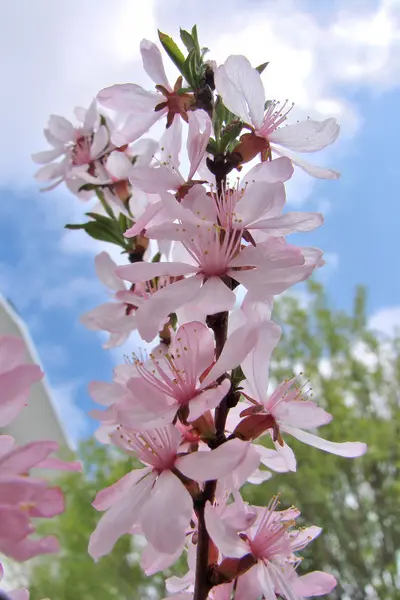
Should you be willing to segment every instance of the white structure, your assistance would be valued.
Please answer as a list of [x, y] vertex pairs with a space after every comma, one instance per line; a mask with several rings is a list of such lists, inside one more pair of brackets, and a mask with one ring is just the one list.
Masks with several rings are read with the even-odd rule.
[[[49, 388], [45, 378], [32, 386], [29, 398], [29, 405], [25, 407], [10, 425], [1, 432], [12, 435], [18, 444], [22, 444], [37, 440], [50, 440], [58, 442], [60, 446], [70, 447], [70, 443], [54, 408]], [[0, 293], [0, 335], [14, 335], [22, 338], [26, 347], [26, 362], [41, 365], [37, 352], [31, 339], [26, 325], [9, 302]]]

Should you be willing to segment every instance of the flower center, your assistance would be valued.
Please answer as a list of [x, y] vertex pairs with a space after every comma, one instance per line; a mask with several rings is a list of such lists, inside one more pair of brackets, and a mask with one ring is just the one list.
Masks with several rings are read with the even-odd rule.
[[250, 542], [251, 549], [254, 556], [260, 559], [272, 560], [277, 557], [287, 557], [292, 554], [290, 538], [288, 532], [288, 527], [293, 523], [289, 522], [283, 522], [280, 514], [274, 511], [279, 503], [278, 497], [273, 497], [265, 511], [260, 521], [254, 537]]
[[171, 398], [178, 402], [182, 407], [187, 405], [193, 397], [197, 395], [197, 377], [196, 368], [191, 358], [190, 345], [184, 328], [181, 328], [181, 336], [175, 340], [173, 345], [168, 353], [163, 354], [163, 350], [159, 349], [159, 355], [150, 354], [152, 366], [151, 370], [145, 366], [143, 362], [138, 359], [135, 363], [139, 375], [154, 387], [161, 391]]
[[267, 138], [274, 131], [284, 122], [287, 120], [287, 115], [290, 113], [294, 106], [294, 102], [287, 108], [289, 101], [287, 100], [280, 106], [280, 101], [272, 101], [268, 104], [267, 109], [264, 116], [263, 122], [259, 130], [256, 130], [256, 133], [262, 137]]
[[199, 231], [196, 237], [191, 238], [189, 242], [183, 244], [199, 266], [203, 275], [210, 277], [214, 276], [221, 277], [226, 275], [231, 261], [240, 250], [240, 246], [242, 234], [242, 230], [229, 230], [214, 224], [209, 226], [199, 227]]
[[92, 141], [91, 137], [83, 135], [79, 135], [76, 140], [75, 144], [71, 149], [71, 158], [73, 166], [79, 166], [87, 164], [91, 162], [91, 147]]
[[167, 121], [167, 127], [168, 129], [171, 125], [176, 114], [180, 115], [187, 123], [188, 121], [187, 112], [195, 102], [194, 94], [192, 94], [181, 92], [183, 79], [180, 75], [175, 84], [172, 92], [163, 86], [161, 85], [155, 85], [156, 89], [162, 93], [166, 100], [157, 105], [154, 110], [157, 111], [163, 110], [164, 108], [168, 108]]

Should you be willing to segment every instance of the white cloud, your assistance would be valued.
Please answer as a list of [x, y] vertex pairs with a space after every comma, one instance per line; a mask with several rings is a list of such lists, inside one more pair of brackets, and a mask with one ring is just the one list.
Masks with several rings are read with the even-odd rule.
[[351, 351], [353, 358], [365, 366], [368, 370], [373, 371], [375, 370], [378, 364], [378, 358], [377, 353], [371, 350], [365, 342], [360, 340], [356, 342]]
[[400, 306], [393, 306], [391, 307], [383, 308], [373, 314], [370, 318], [368, 323], [369, 327], [373, 330], [378, 331], [388, 336], [394, 336], [397, 329], [400, 334]]
[[[0, 103], [3, 115], [9, 115], [2, 123], [2, 142], [0, 176], [3, 181], [15, 183], [19, 186], [34, 185], [29, 179], [35, 168], [30, 162], [29, 154], [45, 147], [42, 131], [50, 112], [71, 116], [74, 105], [87, 105], [100, 88], [118, 82], [135, 81], [152, 88], [140, 65], [139, 44], [141, 37], [156, 39], [156, 26], [176, 36], [179, 25], [198, 22], [201, 40], [212, 49], [210, 56], [222, 62], [229, 53], [245, 53], [254, 64], [267, 60], [271, 61], [264, 76], [268, 96], [296, 101], [293, 119], [306, 115], [338, 116], [343, 123], [344, 137], [353, 134], [360, 124], [360, 117], [356, 106], [352, 105], [340, 85], [350, 82], [374, 91], [400, 85], [400, 62], [398, 48], [400, 31], [399, 6], [397, 1], [383, 0], [378, 7], [360, 12], [359, 6], [343, 2], [341, 10], [331, 13], [329, 21], [321, 22], [310, 12], [302, 12], [300, 3], [282, 0], [278, 3], [243, 3], [221, 2], [218, 8], [209, 0], [185, 4], [179, 1], [164, 4], [149, 0], [138, 9], [136, 3], [129, 0], [116, 0], [111, 3], [88, 0], [84, 3], [74, 0], [64, 3], [48, 0], [22, 1], [2, 6], [0, 25], [0, 49], [9, 58], [4, 64], [3, 79], [8, 82], [3, 88]], [[173, 72], [170, 61], [166, 61], [167, 70]]]

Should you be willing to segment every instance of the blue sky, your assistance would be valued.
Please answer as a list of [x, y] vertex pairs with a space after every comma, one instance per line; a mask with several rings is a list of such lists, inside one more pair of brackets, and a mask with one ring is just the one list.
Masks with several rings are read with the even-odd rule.
[[106, 299], [94, 273], [93, 258], [104, 247], [77, 232], [64, 232], [65, 222], [80, 222], [86, 207], [62, 188], [42, 195], [32, 177], [35, 167], [30, 161], [30, 153], [47, 148], [41, 133], [50, 112], [70, 116], [75, 105], [87, 105], [100, 88], [117, 82], [136, 81], [150, 88], [151, 84], [141, 71], [138, 48], [141, 36], [156, 40], [156, 27], [176, 36], [179, 25], [188, 27], [197, 21], [202, 43], [211, 48], [210, 57], [222, 62], [230, 53], [245, 53], [254, 64], [271, 60], [263, 81], [271, 98], [289, 98], [296, 103], [295, 118], [309, 115], [321, 118], [336, 116], [343, 126], [339, 143], [312, 159], [342, 172], [339, 182], [322, 182], [297, 174], [287, 190], [291, 210], [321, 210], [325, 215], [324, 227], [295, 241], [321, 247], [327, 254], [327, 265], [321, 274], [335, 306], [349, 308], [356, 283], [368, 285], [371, 323], [388, 333], [400, 322], [399, 243], [400, 202], [397, 190], [400, 88], [400, 2], [393, 0], [366, 2], [326, 1], [290, 2], [213, 2], [147, 1], [139, 16], [131, 0], [55, 3], [50, 0], [21, 0], [17, 6], [4, 5], [0, 11], [0, 47], [8, 59], [5, 69], [6, 86], [0, 100], [3, 118], [0, 170], [0, 291], [11, 300], [27, 323], [54, 391], [55, 402], [71, 436], [76, 439], [89, 433], [95, 425], [83, 415], [92, 405], [85, 388], [91, 379], [109, 379], [118, 355], [102, 350], [99, 336], [82, 328], [78, 316]]

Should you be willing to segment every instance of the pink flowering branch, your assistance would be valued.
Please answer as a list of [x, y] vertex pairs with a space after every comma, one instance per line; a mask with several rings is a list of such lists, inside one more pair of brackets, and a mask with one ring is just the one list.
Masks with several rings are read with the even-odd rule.
[[[110, 552], [121, 535], [141, 533], [147, 541], [140, 564], [148, 575], [167, 569], [185, 552], [189, 569], [183, 578], [172, 577], [165, 581], [171, 600], [222, 600], [233, 595], [238, 600], [281, 597], [292, 600], [329, 593], [337, 583], [327, 572], [298, 575], [299, 552], [320, 533], [320, 528], [295, 529], [298, 509], [280, 510], [277, 496], [264, 509], [244, 503], [239, 490], [245, 483], [258, 484], [277, 473], [296, 471], [296, 458], [286, 439], [290, 436], [325, 451], [349, 458], [363, 455], [367, 446], [359, 442], [332, 443], [313, 433], [333, 418], [314, 402], [302, 378], [288, 378], [269, 393], [269, 361], [282, 331], [271, 319], [274, 298], [311, 275], [324, 264], [321, 249], [295, 246], [285, 240], [290, 233], [311, 231], [324, 223], [319, 213], [284, 212], [286, 197], [285, 185], [297, 167], [317, 178], [337, 179], [337, 172], [305, 162], [298, 154], [316, 152], [334, 143], [340, 131], [335, 119], [308, 120], [285, 126], [293, 107], [267, 100], [260, 75], [267, 62], [254, 69], [245, 56], [229, 56], [223, 65], [205, 60], [195, 26], [191, 32], [180, 30], [186, 56], [171, 37], [159, 31], [160, 43], [178, 71], [172, 82], [167, 79], [160, 49], [148, 40], [141, 40], [140, 49], [144, 69], [155, 86], [151, 91], [131, 82], [102, 89], [88, 111], [77, 110], [78, 127], [61, 117], [51, 117], [45, 136], [53, 148], [33, 157], [44, 165], [36, 175], [53, 187], [63, 182], [84, 201], [93, 193], [100, 203], [88, 222], [67, 227], [84, 229], [92, 237], [120, 246], [128, 261], [119, 267], [104, 251], [94, 259], [97, 273], [111, 295], [111, 301], [89, 311], [81, 319], [88, 328], [110, 333], [106, 349], [124, 343], [135, 329], [147, 343], [155, 344], [149, 355], [142, 354], [115, 368], [112, 382], [96, 381], [88, 386], [93, 399], [103, 408], [91, 412], [100, 423], [96, 436], [101, 442], [115, 444], [142, 465], [97, 494], [92, 505], [103, 513], [89, 541], [89, 554], [96, 560]], [[166, 126], [160, 142], [144, 137], [156, 122]], [[237, 183], [231, 182], [234, 171], [245, 173]], [[186, 152], [188, 169], [181, 167], [181, 153]], [[245, 298], [239, 301], [234, 291], [240, 286]], [[249, 171], [247, 163], [258, 162]]]

